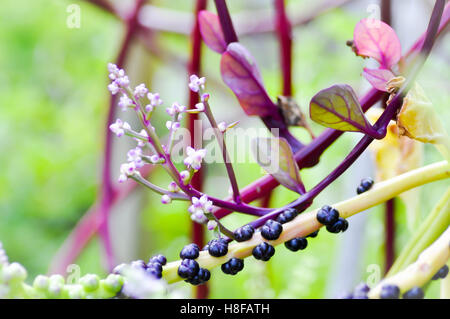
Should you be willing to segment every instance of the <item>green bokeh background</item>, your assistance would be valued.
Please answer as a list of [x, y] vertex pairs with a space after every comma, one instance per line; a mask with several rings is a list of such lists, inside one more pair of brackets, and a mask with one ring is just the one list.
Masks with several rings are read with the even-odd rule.
[[[109, 98], [107, 90], [106, 64], [114, 60], [123, 34], [123, 26], [116, 18], [79, 0], [82, 17], [80, 30], [66, 28], [67, 6], [73, 2], [58, 0], [2, 0], [0, 15], [0, 168], [0, 238], [11, 260], [21, 262], [29, 272], [29, 280], [39, 273], [46, 273], [51, 259], [75, 225], [96, 198], [100, 173], [106, 115]], [[239, 276], [227, 277], [217, 269], [212, 272], [211, 297], [234, 298], [324, 298], [326, 283], [333, 280], [330, 275], [338, 249], [339, 236], [323, 233], [310, 242], [308, 249], [296, 255], [279, 246], [275, 258], [264, 264], [248, 258], [245, 269]], [[351, 37], [354, 24], [367, 13], [359, 14], [343, 9], [338, 9], [295, 31], [294, 71], [295, 97], [305, 111], [310, 99], [317, 91], [334, 83], [349, 83], [361, 94], [367, 84], [359, 76], [366, 62], [356, 57], [344, 44]], [[146, 192], [140, 218], [138, 258], [146, 259], [156, 252], [164, 252], [171, 261], [177, 257], [179, 250], [189, 239], [189, 219], [183, 204], [161, 206], [158, 197]], [[438, 52], [428, 60], [419, 80], [445, 121], [450, 118], [449, 63], [450, 42], [447, 37], [438, 45]], [[168, 64], [150, 56], [154, 61], [146, 65], [146, 83], [153, 83], [152, 89], [160, 92], [167, 103], [187, 100], [186, 73], [180, 72], [180, 66], [172, 62]], [[258, 62], [270, 95], [275, 97], [280, 91], [280, 77], [277, 61], [277, 42], [273, 36], [259, 36], [253, 39], [247, 37], [241, 40], [252, 52]], [[212, 103], [217, 117], [235, 111], [237, 116], [242, 113], [235, 99], [220, 81], [219, 56], [206, 48], [203, 63], [204, 73], [211, 82]], [[364, 242], [364, 254], [360, 256], [364, 265], [374, 264], [383, 265], [383, 209], [379, 207], [371, 210]], [[302, 177], [307, 187], [311, 187], [337, 165], [355, 143], [355, 135], [347, 134], [326, 151], [324, 158], [317, 167], [303, 171]], [[103, 255], [101, 242], [95, 237], [76, 261], [84, 272], [106, 273], [101, 259]], [[184, 60], [188, 58], [189, 39], [181, 35], [161, 34], [156, 37], [158, 45]], [[424, 217], [444, 192], [446, 183], [442, 181], [423, 187], [421, 192], [420, 211]], [[344, 199], [348, 187], [341, 178], [318, 197], [314, 207]], [[211, 176], [206, 183], [206, 190], [223, 197], [228, 189], [218, 189], [217, 185], [223, 185], [223, 168], [216, 163], [206, 169]], [[262, 175], [256, 164], [240, 164], [235, 166], [241, 188]], [[397, 248], [401, 248], [409, 237], [403, 203], [399, 202]], [[192, 10], [193, 1], [153, 1], [157, 5], [188, 12]], [[296, 198], [295, 194], [278, 188], [274, 193], [272, 206], [280, 206]], [[433, 147], [425, 145], [424, 163], [430, 163], [441, 159]], [[247, 216], [233, 215], [224, 220], [232, 228], [250, 220]], [[429, 286], [429, 297], [438, 297], [438, 285], [434, 283]], [[154, 180], [168, 184], [165, 173], [157, 172]], [[295, 134], [307, 142], [309, 137], [300, 129], [294, 129]], [[230, 1], [232, 12], [240, 11], [240, 1]], [[366, 280], [368, 273], [361, 271], [360, 280]], [[324, 129], [312, 123], [315, 133]], [[161, 123], [166, 120], [160, 115]]]

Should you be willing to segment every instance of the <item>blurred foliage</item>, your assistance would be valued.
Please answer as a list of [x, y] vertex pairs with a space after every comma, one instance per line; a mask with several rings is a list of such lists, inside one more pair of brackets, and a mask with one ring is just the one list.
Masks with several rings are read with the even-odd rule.
[[[65, 26], [67, 1], [59, 0], [3, 0], [0, 16], [0, 67], [0, 146], [4, 154], [0, 158], [0, 238], [11, 259], [22, 263], [29, 271], [31, 277], [46, 272], [51, 259], [71, 230], [96, 197], [104, 136], [104, 120], [108, 104], [106, 64], [114, 59], [123, 33], [122, 25], [113, 17], [81, 1], [82, 25], [80, 29], [70, 29]], [[342, 238], [323, 231], [317, 238], [311, 239], [307, 250], [294, 254], [279, 246], [275, 257], [265, 265], [251, 258], [245, 260], [246, 268], [239, 276], [227, 277], [218, 268], [212, 271], [211, 297], [237, 298], [320, 298], [325, 296], [335, 258], [340, 252], [337, 244]], [[295, 97], [306, 112], [310, 98], [319, 90], [335, 83], [348, 83], [362, 94], [367, 86], [360, 76], [365, 61], [357, 57], [344, 44], [352, 35], [353, 26], [362, 17], [343, 9], [338, 9], [295, 31], [294, 70]], [[185, 204], [161, 205], [158, 196], [146, 193], [139, 225], [139, 258], [145, 259], [155, 253], [165, 253], [170, 261], [176, 259], [180, 248], [189, 241], [190, 226]], [[438, 54], [432, 56], [426, 64], [419, 80], [441, 115], [449, 121], [449, 73], [448, 56], [450, 41], [441, 41]], [[244, 117], [237, 102], [220, 80], [218, 55], [204, 48], [203, 67], [212, 96], [213, 113], [228, 120]], [[278, 64], [278, 49], [275, 37], [269, 35], [241, 39], [258, 61], [270, 95], [275, 97], [281, 88]], [[166, 102], [187, 100], [186, 74], [180, 77], [180, 64], [153, 64], [153, 91], [159, 91]], [[371, 210], [366, 228], [362, 258], [363, 270], [370, 264], [383, 265], [383, 206]], [[337, 165], [355, 143], [355, 135], [347, 134], [327, 150], [319, 166], [302, 171], [302, 177], [307, 187], [311, 187]], [[83, 272], [105, 273], [101, 262], [102, 251], [101, 242], [94, 238], [77, 261]], [[319, 196], [313, 208], [341, 200], [353, 193], [345, 182], [354, 171], [350, 170]], [[209, 176], [204, 190], [218, 196], [227, 196], [228, 188], [216, 185], [228, 185], [221, 164], [211, 164], [206, 169]], [[158, 37], [158, 45], [186, 60], [189, 54], [187, 38], [179, 35], [163, 34]], [[446, 181], [424, 186], [421, 192], [421, 213], [424, 217], [442, 194]], [[240, 186], [244, 186], [263, 174], [256, 164], [235, 164]], [[399, 202], [397, 247], [402, 247], [410, 235], [407, 229], [403, 205]], [[296, 195], [288, 190], [275, 189], [271, 205], [275, 207], [295, 199]], [[157, 5], [188, 11], [192, 9], [191, 1], [154, 1]], [[234, 214], [224, 220], [232, 228], [250, 220], [248, 216]], [[440, 160], [439, 154], [427, 145], [425, 149], [425, 164]], [[256, 118], [241, 122], [242, 127], [262, 126]], [[153, 177], [162, 185], [167, 184], [167, 178], [161, 171]], [[292, 129], [306, 143], [310, 137], [301, 129]], [[242, 2], [230, 1], [232, 11], [242, 10]], [[431, 284], [432, 296], [437, 296], [437, 284]], [[364, 281], [369, 274], [364, 271], [357, 278]], [[324, 129], [312, 123], [313, 128], [317, 134]], [[120, 234], [113, 234], [115, 240], [120, 240]], [[362, 178], [374, 174], [368, 171]]]

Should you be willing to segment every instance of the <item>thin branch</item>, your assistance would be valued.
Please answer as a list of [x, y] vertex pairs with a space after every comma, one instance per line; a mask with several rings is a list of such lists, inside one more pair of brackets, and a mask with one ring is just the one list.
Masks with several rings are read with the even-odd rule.
[[214, 131], [215, 136], [222, 152], [222, 155], [228, 176], [229, 178], [233, 193], [233, 199], [235, 203], [239, 204], [241, 203], [241, 199], [237, 182], [236, 178], [226, 146], [224, 138], [224, 134], [219, 129], [216, 121], [212, 113], [209, 103], [206, 101], [203, 103], [205, 108], [204, 112], [210, 123]]

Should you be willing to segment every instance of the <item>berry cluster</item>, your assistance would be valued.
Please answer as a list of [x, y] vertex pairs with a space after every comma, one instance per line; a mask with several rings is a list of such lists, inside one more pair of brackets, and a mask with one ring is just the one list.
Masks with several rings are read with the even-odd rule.
[[187, 245], [182, 249], [180, 253], [180, 257], [182, 260], [180, 265], [178, 268], [178, 275], [182, 278], [187, 282], [193, 285], [198, 285], [202, 284], [206, 282], [210, 279], [210, 271], [204, 268], [200, 268], [199, 264], [194, 259], [198, 258], [200, 250], [197, 245], [192, 243]]
[[279, 238], [281, 234], [283, 229], [282, 225], [278, 222], [273, 220], [268, 220], [261, 228], [261, 233], [262, 237], [268, 240], [275, 240]]
[[373, 179], [368, 177], [361, 180], [360, 184], [357, 188], [356, 192], [358, 193], [356, 194], [361, 194], [367, 191], [372, 187], [374, 183]]
[[339, 212], [335, 209], [327, 205], [325, 205], [319, 210], [317, 214], [317, 218], [318, 222], [326, 226], [327, 231], [334, 233], [344, 232], [348, 227], [348, 221], [343, 218], [339, 217]]
[[271, 245], [265, 242], [263, 242], [255, 247], [252, 251], [252, 255], [255, 257], [253, 258], [264, 261], [268, 261], [274, 254], [275, 252], [275, 248]]
[[[349, 294], [345, 294], [341, 299], [368, 299], [368, 294], [370, 291], [369, 285], [362, 283], [355, 287], [354, 292]], [[398, 286], [391, 284], [386, 284], [381, 288], [380, 297], [382, 299], [399, 299], [401, 294]], [[422, 288], [415, 286], [402, 294], [402, 299], [424, 299], [424, 292]]]
[[251, 239], [255, 231], [253, 227], [250, 225], [244, 225], [236, 230], [234, 233], [234, 237], [237, 242], [241, 242], [246, 241]]
[[221, 268], [224, 273], [227, 274], [234, 275], [243, 270], [244, 266], [244, 260], [236, 258], [231, 258], [230, 260], [223, 264], [222, 264]]
[[225, 256], [228, 252], [228, 243], [226, 239], [222, 238], [217, 238], [219, 239], [214, 239], [208, 242], [207, 247], [209, 254], [214, 257], [220, 257]]
[[276, 221], [280, 223], [280, 224], [284, 224], [291, 221], [299, 214], [297, 210], [294, 208], [289, 208], [287, 209], [277, 217]]

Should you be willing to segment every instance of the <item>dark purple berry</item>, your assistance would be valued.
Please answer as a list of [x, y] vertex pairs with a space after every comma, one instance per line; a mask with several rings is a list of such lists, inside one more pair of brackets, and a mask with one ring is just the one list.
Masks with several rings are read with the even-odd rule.
[[[162, 266], [160, 270], [156, 267], [150, 267], [146, 269], [146, 273], [153, 276], [158, 279], [162, 278]], [[160, 264], [156, 264], [157, 265], [161, 266]], [[156, 265], [154, 264], [152, 264], [152, 265]]]
[[200, 268], [198, 272], [194, 277], [186, 279], [185, 281], [193, 285], [199, 285], [203, 284], [209, 280], [210, 278], [210, 274], [209, 270], [202, 268]]
[[439, 269], [437, 273], [432, 277], [432, 280], [444, 279], [447, 275], [449, 271], [449, 267], [446, 265], [443, 266], [443, 267]]
[[360, 184], [357, 189], [357, 194], [359, 194], [363, 193], [367, 191], [373, 186], [374, 182], [372, 178], [365, 178], [361, 180]]
[[162, 272], [163, 267], [162, 266], [160, 263], [151, 263], [147, 264], [147, 270], [150, 269], [154, 269], [160, 272]]
[[368, 297], [367, 295], [370, 290], [370, 288], [367, 284], [363, 283], [361, 283], [355, 287], [353, 295], [354, 299], [367, 299]]
[[337, 298], [340, 299], [353, 299], [353, 297], [352, 293], [347, 292], [342, 294]]
[[228, 243], [225, 239], [221, 238], [217, 239], [215, 239], [211, 240], [208, 244], [208, 251], [210, 255], [216, 257], [220, 257], [225, 256], [228, 252]]
[[253, 235], [255, 230], [254, 229], [251, 225], [244, 225], [236, 230], [234, 233], [235, 240], [238, 242], [241, 242], [246, 241], [251, 239]]
[[292, 221], [298, 214], [298, 211], [294, 208], [288, 208], [279, 215], [276, 220], [277, 221], [282, 224]]
[[261, 228], [261, 233], [262, 237], [268, 240], [274, 240], [278, 239], [281, 234], [283, 229], [282, 225], [278, 222], [273, 220], [268, 220]]
[[403, 299], [423, 299], [424, 297], [424, 292], [421, 288], [416, 286], [407, 291], [403, 294]]
[[344, 232], [348, 227], [348, 221], [342, 218], [339, 218], [334, 224], [325, 226], [328, 232], [335, 233]]
[[317, 236], [319, 232], [319, 230], [317, 230], [307, 236], [306, 237], [314, 238], [317, 237]]
[[381, 288], [380, 297], [382, 299], [398, 299], [400, 295], [400, 290], [397, 285], [387, 284]]
[[192, 243], [185, 246], [184, 247], [181, 251], [180, 254], [180, 258], [183, 259], [196, 259], [199, 255], [199, 248], [196, 244]]
[[271, 245], [265, 242], [264, 242], [256, 246], [252, 251], [252, 253], [255, 259], [261, 260], [263, 261], [267, 261], [274, 255], [275, 251], [274, 247]]
[[241, 271], [244, 267], [244, 260], [236, 258], [231, 258], [230, 260], [223, 264], [222, 264], [221, 268], [224, 273], [227, 274], [234, 275]]
[[183, 259], [178, 269], [178, 275], [182, 278], [191, 278], [195, 276], [199, 271], [199, 265], [195, 260], [191, 259]]
[[296, 252], [296, 251], [305, 249], [306, 248], [308, 243], [306, 239], [301, 237], [298, 237], [285, 242], [285, 247], [292, 251]]
[[317, 216], [317, 220], [322, 224], [327, 226], [332, 225], [338, 221], [339, 217], [339, 213], [336, 209], [332, 208], [329, 206], [324, 206], [318, 211]]
[[156, 262], [161, 264], [162, 265], [166, 265], [167, 261], [166, 257], [163, 255], [159, 254], [159, 255], [154, 256], [150, 258], [149, 263], [154, 263]]

